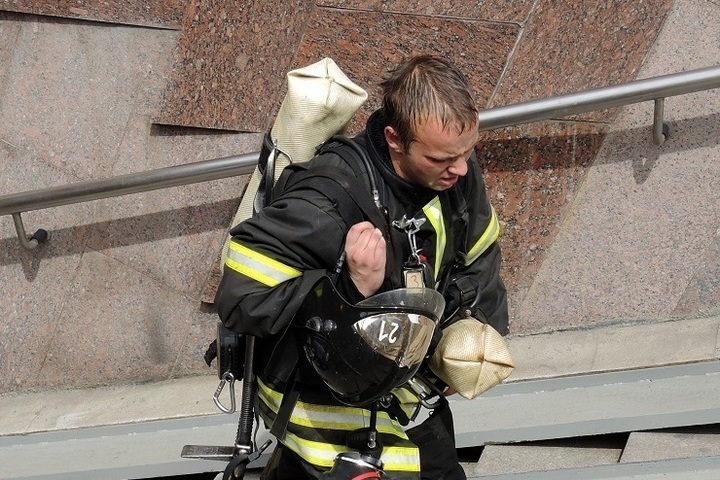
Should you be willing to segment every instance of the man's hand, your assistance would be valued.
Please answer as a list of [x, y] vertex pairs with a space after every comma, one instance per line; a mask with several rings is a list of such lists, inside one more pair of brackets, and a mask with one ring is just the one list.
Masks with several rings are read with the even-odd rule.
[[351, 279], [360, 293], [366, 297], [373, 295], [381, 287], [385, 275], [386, 253], [386, 243], [381, 231], [369, 222], [365, 221], [352, 226], [347, 234], [345, 246], [346, 260]]

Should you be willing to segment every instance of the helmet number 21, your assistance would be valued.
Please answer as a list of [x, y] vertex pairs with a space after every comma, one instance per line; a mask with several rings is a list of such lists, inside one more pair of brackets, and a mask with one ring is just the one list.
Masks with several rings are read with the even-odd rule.
[[382, 342], [386, 339], [392, 344], [396, 343], [398, 339], [396, 333], [399, 328], [399, 324], [391, 321], [389, 326], [386, 326], [386, 322], [387, 321], [383, 320], [381, 326], [378, 338], [378, 340]]

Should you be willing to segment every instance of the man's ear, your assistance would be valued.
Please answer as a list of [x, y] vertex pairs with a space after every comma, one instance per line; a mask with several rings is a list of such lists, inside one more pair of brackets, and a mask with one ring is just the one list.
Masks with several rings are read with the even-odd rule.
[[400, 153], [404, 153], [404, 149], [400, 141], [397, 133], [394, 128], [390, 126], [386, 126], [384, 129], [385, 138], [389, 148], [393, 152]]

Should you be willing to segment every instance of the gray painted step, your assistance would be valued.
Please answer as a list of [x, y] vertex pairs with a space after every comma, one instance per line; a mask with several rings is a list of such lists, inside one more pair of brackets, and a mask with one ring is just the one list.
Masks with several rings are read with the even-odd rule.
[[[459, 447], [549, 439], [684, 426], [720, 423], [720, 408], [716, 392], [720, 392], [720, 361], [512, 383], [499, 386], [474, 401], [452, 400]], [[100, 427], [95, 427], [0, 437], [0, 479], [22, 478], [39, 479], [124, 479], [206, 472], [224, 468], [224, 463], [179, 458], [184, 444], [228, 445], [234, 439], [237, 422], [237, 415], [202, 415], [188, 418]], [[697, 467], [680, 462], [666, 464], [669, 469], [694, 469], [702, 476], [702, 468], [713, 470], [718, 457], [707, 457]], [[265, 441], [267, 433], [262, 431], [258, 443]]]
[[[235, 437], [237, 426], [237, 415], [214, 415], [135, 424], [91, 428], [0, 437], [0, 479], [67, 480], [121, 480], [220, 471], [224, 469], [226, 462], [186, 459], [179, 457], [184, 444], [231, 445]], [[268, 433], [260, 432], [257, 442], [262, 443]], [[264, 464], [266, 458], [261, 458], [256, 464]]]
[[720, 476], [720, 457], [716, 456], [685, 459], [677, 459], [648, 462], [626, 463], [588, 467], [523, 473], [486, 476], [476, 475], [468, 476], [468, 480], [478, 479], [497, 480], [638, 480], [717, 480]]
[[720, 424], [720, 403], [717, 396], [720, 391], [720, 361], [697, 363], [520, 382], [500, 385], [472, 401], [452, 400], [458, 447], [464, 447], [498, 443], [507, 443], [667, 428], [682, 426]]

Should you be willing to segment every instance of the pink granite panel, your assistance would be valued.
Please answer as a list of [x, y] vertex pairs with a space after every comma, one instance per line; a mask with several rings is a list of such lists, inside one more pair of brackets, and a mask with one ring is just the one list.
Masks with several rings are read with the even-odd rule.
[[[23, 213], [21, 218], [28, 235], [42, 227], [52, 234], [50, 241], [31, 251], [21, 247], [11, 216], [0, 217], [0, 290], [2, 294], [0, 305], [0, 393], [27, 389], [35, 378], [58, 326], [63, 310], [74, 308], [74, 303], [68, 300], [71, 284], [76, 273], [89, 232], [87, 226], [94, 213], [93, 204], [84, 204]], [[0, 195], [36, 189], [45, 184], [66, 184], [75, 180], [63, 172], [45, 165], [15, 143], [15, 139], [0, 127], [0, 168], [4, 172], [0, 179]], [[0, 108], [0, 121], [3, 116]]]
[[718, 236], [708, 250], [702, 263], [693, 276], [674, 310], [673, 314], [679, 316], [691, 315], [696, 316], [712, 316], [720, 314], [720, 236]]
[[519, 27], [511, 24], [489, 24], [485, 22], [424, 16], [321, 9], [316, 13], [298, 50], [294, 63], [295, 67], [311, 64], [327, 56], [333, 59], [348, 76], [369, 92], [369, 99], [350, 127], [349, 131], [358, 131], [371, 111], [379, 106], [379, 92], [378, 83], [386, 77], [388, 71], [404, 58], [421, 53], [431, 53], [451, 58], [469, 78], [475, 90], [479, 103], [484, 106], [494, 89], [518, 34]]
[[558, 231], [562, 220], [597, 153], [604, 137], [604, 126], [596, 124], [574, 123], [544, 123], [492, 132], [484, 132], [477, 152], [480, 163], [484, 170], [489, 195], [502, 223], [503, 275], [508, 288], [512, 307], [519, 305], [525, 292], [529, 287]]
[[[585, 0], [578, 2], [568, 2], [557, 0], [540, 0], [534, 12], [509, 65], [508, 70], [492, 102], [492, 106], [506, 105], [631, 81], [635, 78], [673, 2], [669, 0], [641, 0], [630, 2], [619, 0], [604, 2]], [[604, 121], [614, 115], [614, 110], [589, 113], [582, 118]]]
[[531, 9], [533, 1], [529, 0], [493, 0], [477, 2], [469, 2], [465, 0], [442, 0], [438, 1], [423, 0], [319, 0], [317, 6], [334, 7], [348, 9], [367, 10], [409, 14], [434, 16], [438, 17], [443, 16], [463, 18], [516, 22], [521, 23], [525, 21]]
[[[585, 180], [552, 247], [522, 304], [522, 324], [525, 331], [543, 331], [574, 327], [589, 328], [608, 323], [655, 322], [678, 318], [717, 316], [720, 297], [718, 289], [718, 235], [720, 224], [720, 144], [720, 95], [714, 90], [668, 98], [665, 108], [665, 117], [672, 127], [670, 136], [662, 146], [653, 145], [651, 131], [653, 105], [651, 101], [624, 107], [610, 128], [599, 154]], [[717, 34], [720, 21], [720, 6], [711, 2], [676, 1], [638, 76], [648, 78], [672, 72], [686, 71], [714, 64], [720, 56], [720, 45]]]
[[276, 2], [267, 0], [252, 2], [241, 0], [216, 0], [206, 1], [194, 0], [188, 12], [175, 57], [175, 66], [164, 96], [164, 103], [156, 119], [157, 123], [163, 124], [245, 131], [266, 131], [292, 58], [314, 9], [313, 1], [303, 0]]
[[136, 172], [143, 169], [144, 157], [122, 158], [120, 165], [130, 162], [131, 170], [118, 171], [118, 148], [127, 136], [133, 112], [139, 107], [145, 110], [144, 99], [153, 96], [156, 103], [162, 89], [162, 76], [170, 67], [165, 59], [175, 44], [178, 34], [172, 30], [142, 29], [122, 26], [107, 28], [94, 24], [71, 22], [63, 19], [51, 22], [42, 19], [34, 22], [7, 22], [19, 26], [15, 45], [10, 51], [8, 62], [3, 64], [4, 78], [3, 87], [13, 94], [4, 96], [1, 107], [8, 125], [13, 125], [11, 142], [33, 153], [35, 158], [84, 180], [110, 177], [120, 173]]
[[[232, 198], [205, 202], [197, 205], [179, 206], [191, 197], [187, 193], [170, 196], [159, 191], [135, 195], [103, 202], [102, 214], [115, 217], [110, 220], [96, 223], [92, 228], [92, 235], [88, 240], [89, 246], [163, 283], [192, 298], [199, 299], [215, 258], [221, 247], [229, 224], [239, 204], [239, 199]], [[164, 203], [168, 209], [142, 214], [137, 211], [145, 209], [155, 210]], [[210, 182], [207, 187], [220, 184], [216, 182]]]
[[12, 11], [39, 15], [74, 18], [80, 19], [114, 23], [177, 28], [181, 26], [185, 11], [189, 0], [154, 0], [138, 2], [119, 0], [0, 0], [0, 10]]
[[215, 361], [209, 368], [204, 360], [204, 355], [210, 343], [215, 340], [219, 318], [216, 312], [210, 306], [202, 306], [193, 313], [191, 324], [183, 344], [180, 349], [176, 363], [171, 374], [172, 377], [178, 377], [196, 374], [217, 374], [217, 365]]
[[88, 250], [83, 256], [82, 262], [72, 287], [71, 300], [60, 316], [52, 343], [46, 351], [45, 360], [35, 382], [36, 386], [47, 388], [55, 386], [74, 387], [164, 379], [169, 377], [184, 339], [187, 335], [197, 303], [131, 268], [102, 254]]

